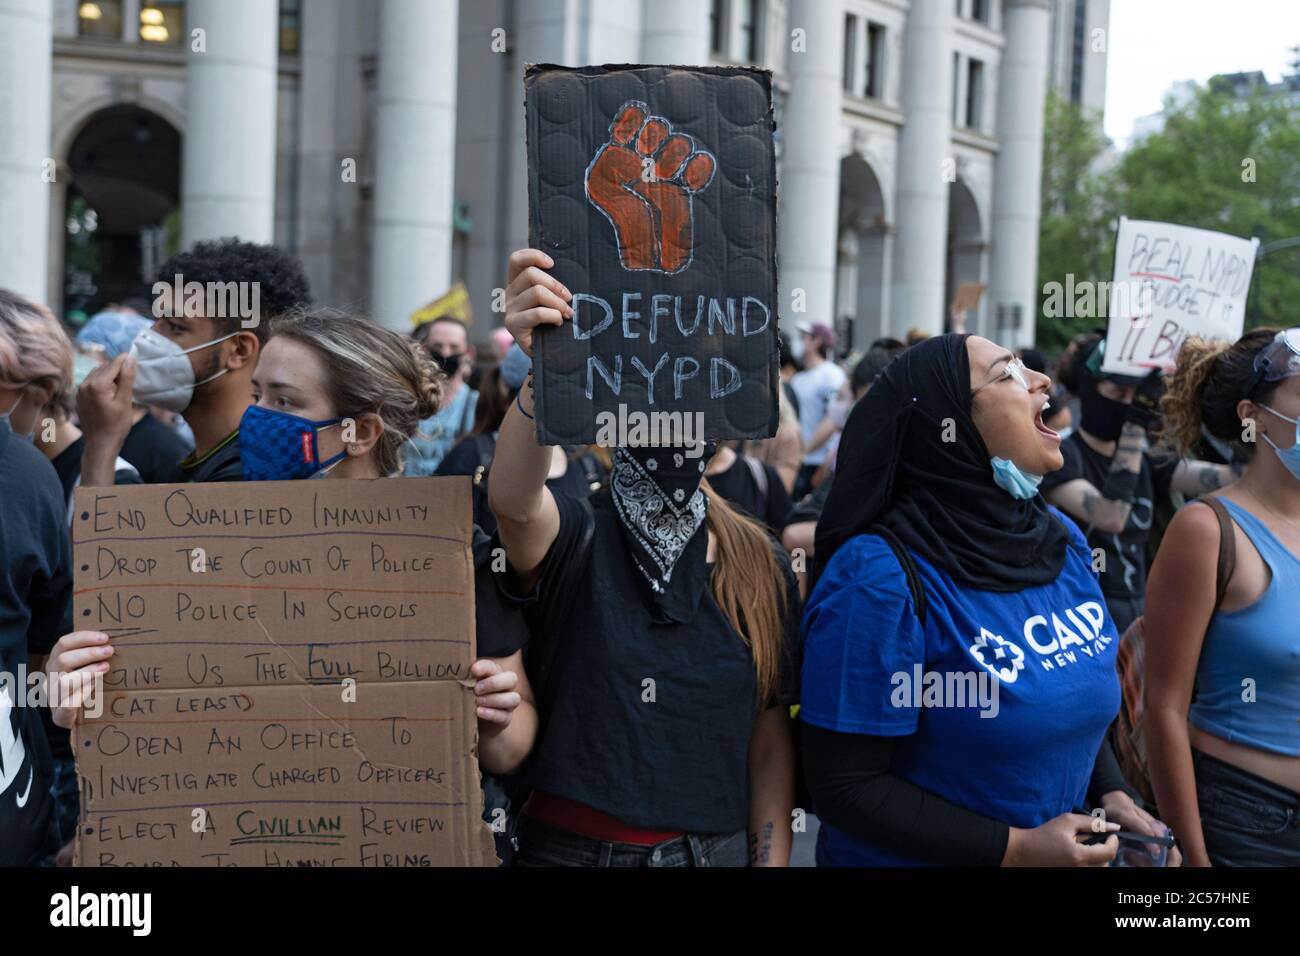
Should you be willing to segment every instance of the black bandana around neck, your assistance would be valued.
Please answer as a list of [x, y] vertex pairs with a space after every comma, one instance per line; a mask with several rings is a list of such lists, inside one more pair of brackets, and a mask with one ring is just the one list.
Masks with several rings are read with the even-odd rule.
[[708, 532], [702, 530], [707, 512], [707, 499], [699, 486], [712, 449], [708, 446], [700, 457], [687, 457], [688, 449], [668, 447], [619, 448], [615, 450], [610, 486], [613, 503], [630, 555], [646, 585], [645, 592], [654, 620], [659, 623], [684, 623], [693, 617], [709, 578], [706, 565]]
[[818, 574], [841, 544], [879, 524], [892, 532], [903, 545], [944, 570], [965, 587], [998, 592], [1013, 592], [1055, 580], [1064, 565], [1069, 538], [1067, 528], [1051, 514], [1041, 494], [1027, 500], [1015, 499], [994, 482], [989, 452], [971, 417], [970, 367], [965, 334], [938, 335], [908, 349], [892, 362], [853, 409], [841, 437], [834, 480], [816, 532], [815, 569]]

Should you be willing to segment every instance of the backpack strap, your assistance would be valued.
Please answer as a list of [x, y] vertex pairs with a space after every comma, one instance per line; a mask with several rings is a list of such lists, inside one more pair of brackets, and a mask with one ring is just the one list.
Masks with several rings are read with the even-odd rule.
[[1218, 520], [1220, 535], [1216, 574], [1216, 596], [1214, 612], [1218, 612], [1235, 568], [1236, 547], [1233, 521], [1227, 509], [1217, 497], [1210, 496], [1197, 499], [1212, 508]]
[[912, 598], [916, 615], [922, 626], [925, 626], [928, 604], [920, 574], [909, 552], [893, 532], [881, 525], [875, 525], [868, 532], [877, 534], [889, 545], [904, 572]]
[[477, 398], [477, 393], [463, 384], [462, 387], [466, 389], [461, 419], [456, 435], [458, 436], [466, 434], [472, 429], [474, 416], [476, 409], [476, 402], [470, 399], [471, 394]]
[[761, 497], [765, 504], [768, 495], [769, 485], [768, 478], [763, 463], [754, 458], [745, 455], [743, 459], [748, 467], [755, 483], [758, 488]]

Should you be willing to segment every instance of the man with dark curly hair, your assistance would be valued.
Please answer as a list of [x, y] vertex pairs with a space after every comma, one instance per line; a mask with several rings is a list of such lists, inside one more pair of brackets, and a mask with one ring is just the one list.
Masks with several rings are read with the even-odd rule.
[[180, 413], [194, 433], [195, 451], [165, 480], [176, 483], [243, 480], [237, 433], [242, 415], [252, 401], [252, 378], [271, 318], [310, 303], [308, 284], [298, 261], [276, 247], [230, 238], [201, 242], [165, 262], [153, 287], [153, 326], [139, 334], [131, 350], [89, 374], [78, 395], [78, 410], [87, 439], [82, 471], [83, 486], [113, 485], [113, 465], [131, 424], [131, 400]]

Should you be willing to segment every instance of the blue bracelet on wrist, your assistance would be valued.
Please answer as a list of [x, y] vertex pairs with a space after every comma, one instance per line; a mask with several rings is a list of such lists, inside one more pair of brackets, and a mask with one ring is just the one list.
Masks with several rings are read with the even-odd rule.
[[528, 413], [522, 406], [521, 399], [522, 389], [516, 394], [516, 405], [521, 413], [530, 420], [535, 420], [534, 415]]

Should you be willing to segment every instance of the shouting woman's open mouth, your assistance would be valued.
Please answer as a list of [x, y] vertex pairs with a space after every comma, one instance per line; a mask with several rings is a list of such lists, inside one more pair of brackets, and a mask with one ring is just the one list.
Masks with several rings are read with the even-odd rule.
[[1044, 398], [1043, 402], [1035, 413], [1034, 420], [1035, 428], [1043, 438], [1047, 441], [1059, 443], [1061, 440], [1059, 433], [1045, 425], [1043, 417], [1045, 412], [1052, 406], [1048, 399]]

